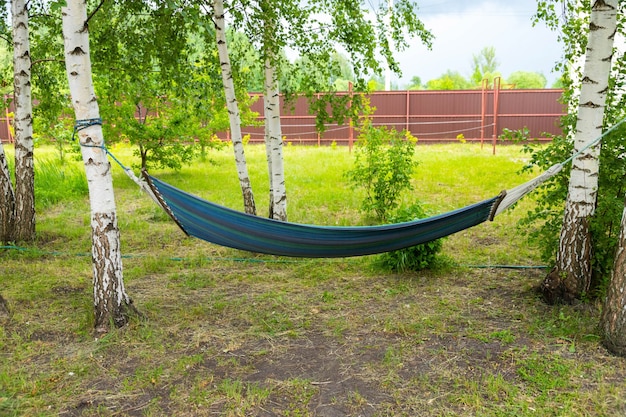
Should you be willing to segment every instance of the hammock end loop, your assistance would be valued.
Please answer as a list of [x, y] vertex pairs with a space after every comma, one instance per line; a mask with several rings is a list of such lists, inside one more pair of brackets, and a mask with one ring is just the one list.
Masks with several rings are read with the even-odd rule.
[[494, 203], [489, 214], [488, 221], [493, 221], [496, 214], [497, 214], [497, 210], [500, 204], [506, 196], [507, 195], [507, 191], [506, 190], [502, 190], [499, 194], [494, 202]]

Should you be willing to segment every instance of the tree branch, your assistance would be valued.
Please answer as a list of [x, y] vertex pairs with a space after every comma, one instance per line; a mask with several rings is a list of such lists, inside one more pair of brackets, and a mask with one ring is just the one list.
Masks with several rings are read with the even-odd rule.
[[43, 59], [35, 60], [31, 62], [31, 68], [36, 64], [42, 63], [45, 62], [58, 62], [62, 63], [66, 61], [64, 59], [52, 58], [45, 58]]
[[91, 13], [87, 18], [85, 22], [85, 25], [87, 25], [89, 21], [98, 11], [103, 5], [104, 4], [106, 0], [101, 0], [101, 1], [98, 5]]

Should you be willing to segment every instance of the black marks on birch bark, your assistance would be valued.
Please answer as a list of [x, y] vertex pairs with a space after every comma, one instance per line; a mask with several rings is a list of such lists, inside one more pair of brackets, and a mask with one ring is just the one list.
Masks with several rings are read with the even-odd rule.
[[87, 53], [81, 48], [83, 47], [78, 46], [73, 49], [74, 50], [69, 51], [69, 54], [72, 55], [76, 55], [76, 56], [80, 55], [84, 55]]

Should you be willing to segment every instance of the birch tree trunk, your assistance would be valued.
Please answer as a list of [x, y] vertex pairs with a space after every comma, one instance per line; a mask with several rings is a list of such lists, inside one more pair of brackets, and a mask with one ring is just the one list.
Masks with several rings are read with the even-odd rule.
[[223, 0], [214, 0], [213, 5], [213, 10], [217, 44], [223, 84], [230, 124], [231, 136], [238, 175], [244, 202], [244, 208], [246, 213], [256, 215], [256, 210], [254, 198], [246, 162], [242, 138], [240, 113], [237, 99], [235, 89], [225, 33], [225, 21]]
[[28, 11], [24, 0], [11, 0], [12, 12], [14, 80], [14, 91], [15, 113], [14, 121], [15, 139], [15, 221], [14, 241], [32, 241], [35, 237], [35, 209], [34, 186], [33, 139], [31, 84], [31, 64], [28, 23]]
[[612, 273], [600, 321], [600, 326], [603, 338], [603, 343], [609, 351], [621, 356], [626, 356], [626, 206], [622, 216], [619, 240]]
[[[598, 182], [600, 146], [596, 145], [584, 151], [573, 160], [566, 204], [555, 267], [545, 278], [541, 287], [545, 300], [551, 303], [562, 302], [570, 303], [581, 298], [588, 292], [591, 282], [591, 259], [593, 251], [589, 223], [590, 218], [595, 212]], [[577, 153], [591, 141], [600, 136], [602, 132], [604, 111], [611, 65], [613, 43], [616, 30], [616, 20], [618, 0], [594, 0], [592, 4], [588, 40], [579, 103], [576, 131], [574, 139], [574, 152]]]
[[282, 149], [283, 146], [280, 119], [280, 99], [275, 69], [273, 63], [268, 59], [265, 60], [265, 72], [264, 105], [266, 132], [265, 142], [268, 159], [268, 166], [270, 186], [270, 215], [273, 219], [287, 221], [287, 202]]
[[67, 0], [66, 6], [62, 8], [63, 29], [66, 69], [76, 120], [85, 122], [78, 133], [88, 184], [91, 213], [92, 253], [95, 320], [95, 330], [98, 335], [110, 331], [110, 322], [119, 328], [127, 323], [130, 315], [137, 312], [125, 290], [123, 280], [119, 232], [110, 165], [105, 150], [98, 105], [92, 81], [89, 41], [85, 0]]
[[15, 203], [15, 197], [5, 152], [1, 140], [0, 142], [0, 243], [7, 243], [14, 240]]
[[[272, 180], [273, 176], [272, 171], [272, 158], [270, 140], [269, 123], [267, 123], [267, 117], [264, 126], [264, 142], [266, 154], [266, 159], [268, 170], [269, 195], [268, 214], [268, 218], [274, 218], [274, 196]], [[268, 98], [266, 89], [264, 88], [263, 96], [264, 110], [264, 114], [267, 114], [267, 108], [266, 104], [269, 100]]]

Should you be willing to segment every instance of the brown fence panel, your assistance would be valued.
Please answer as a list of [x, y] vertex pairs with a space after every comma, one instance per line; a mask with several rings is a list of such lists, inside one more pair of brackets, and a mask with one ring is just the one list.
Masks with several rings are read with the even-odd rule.
[[5, 104], [10, 98], [10, 103], [8, 107], [6, 107], [0, 111], [0, 140], [3, 143], [13, 143], [14, 139], [11, 129], [13, 119], [12, 117], [14, 110], [14, 101], [12, 100], [12, 96], [5, 96], [4, 98]]
[[[563, 90], [555, 89], [516, 90], [497, 89], [442, 91], [418, 90], [374, 92], [368, 95], [371, 104], [376, 110], [371, 120], [375, 126], [387, 126], [399, 131], [407, 130], [422, 143], [447, 142], [463, 139], [467, 141], [491, 141], [502, 134], [503, 129], [518, 130], [527, 127], [531, 137], [541, 140], [549, 140], [550, 136], [561, 134], [559, 121], [565, 112], [565, 106], [559, 102]], [[308, 113], [308, 99], [301, 97], [286, 105], [281, 96], [281, 126], [284, 140], [296, 144], [328, 144], [334, 141], [340, 144], [351, 144], [357, 133], [348, 125], [327, 124], [322, 135], [316, 131], [315, 116]], [[242, 127], [242, 134], [250, 136], [250, 142], [262, 142], [264, 137], [263, 118], [263, 98], [258, 95], [251, 109], [259, 114], [257, 127], [247, 126]], [[4, 143], [11, 140], [9, 110], [0, 115], [0, 138]], [[224, 140], [230, 140], [229, 132], [221, 132], [217, 135]]]
[[482, 125], [481, 116], [481, 91], [465, 90], [463, 91], [409, 91], [409, 118], [408, 123], [411, 133], [422, 142], [445, 141], [456, 140], [461, 134], [465, 138], [480, 138], [480, 130]]
[[[502, 134], [504, 129], [515, 130], [527, 128], [531, 137], [540, 140], [548, 140], [553, 135], [562, 134], [559, 123], [566, 109], [559, 101], [563, 90], [555, 89], [519, 90], [484, 90], [433, 91], [427, 90], [419, 90], [375, 92], [368, 95], [371, 104], [376, 110], [372, 117], [374, 126], [386, 126], [400, 131], [407, 130], [422, 143], [447, 142], [463, 139], [467, 141], [491, 141]], [[308, 105], [305, 98], [298, 98], [294, 103], [288, 106], [283, 105], [281, 120], [283, 137], [288, 142], [299, 144], [327, 144], [333, 141], [340, 143], [350, 143], [355, 134], [348, 125], [328, 124], [323, 134], [317, 134], [315, 128], [315, 116], [308, 114]], [[263, 141], [263, 128], [256, 127], [243, 127], [243, 134], [250, 134], [250, 140], [255, 142]], [[252, 108], [259, 113], [258, 121], [262, 124], [263, 114], [262, 96]], [[222, 132], [219, 136], [228, 140], [228, 132]]]
[[560, 119], [565, 113], [565, 106], [560, 101], [562, 90], [501, 90], [498, 113], [498, 120], [499, 134], [501, 134], [503, 129], [507, 128], [511, 130], [528, 129], [532, 138], [541, 138], [545, 139], [553, 135], [557, 135], [562, 133], [560, 126]]

